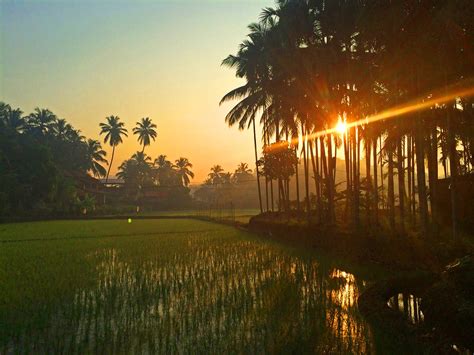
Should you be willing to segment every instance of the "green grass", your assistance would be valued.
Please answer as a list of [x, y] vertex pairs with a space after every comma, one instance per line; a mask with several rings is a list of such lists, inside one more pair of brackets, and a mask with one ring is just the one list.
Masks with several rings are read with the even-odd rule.
[[242, 352], [372, 352], [377, 345], [370, 328], [356, 310], [356, 300], [367, 281], [340, 269], [328, 259], [262, 240], [232, 227], [195, 220], [163, 220], [135, 220], [130, 224], [125, 220], [58, 221], [0, 225], [0, 352], [67, 352], [149, 352], [153, 353], [188, 352], [224, 353], [237, 351]]

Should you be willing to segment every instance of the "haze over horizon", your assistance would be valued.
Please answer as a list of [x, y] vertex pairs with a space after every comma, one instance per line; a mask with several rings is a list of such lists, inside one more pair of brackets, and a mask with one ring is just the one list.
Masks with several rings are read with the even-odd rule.
[[[182, 156], [187, 157], [194, 166], [195, 178], [193, 184], [203, 182], [212, 164], [220, 164], [228, 171], [233, 171], [239, 162], [246, 162], [254, 169], [252, 137], [251, 131], [237, 132], [237, 127], [229, 128], [223, 120], [232, 103], [219, 107], [220, 98], [240, 83], [233, 71], [219, 65], [226, 56], [237, 51], [238, 45], [247, 33], [247, 25], [257, 20], [262, 7], [274, 5], [273, 0], [231, 1], [125, 1], [113, 2], [70, 1], [6, 1], [0, 3], [0, 100], [20, 108], [27, 114], [37, 107], [51, 109], [58, 117], [66, 119], [87, 138], [99, 139], [99, 123], [104, 122], [107, 115], [118, 115], [125, 123], [130, 136], [117, 148], [111, 175], [115, 175], [118, 166], [140, 148], [132, 129], [141, 117], [150, 117], [157, 125], [158, 138], [145, 152], [154, 159], [164, 153], [172, 161]], [[111, 147], [102, 143], [110, 158]]]

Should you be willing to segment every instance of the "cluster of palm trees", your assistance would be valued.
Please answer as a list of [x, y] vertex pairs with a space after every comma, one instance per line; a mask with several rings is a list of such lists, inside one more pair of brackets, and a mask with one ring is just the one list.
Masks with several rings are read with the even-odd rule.
[[[106, 117], [106, 123], [100, 123], [100, 134], [104, 136], [104, 142], [105, 144], [109, 143], [112, 148], [112, 152], [111, 161], [108, 168], [106, 176], [106, 184], [109, 177], [111, 166], [112, 166], [116, 147], [123, 142], [123, 137], [128, 137], [128, 132], [123, 122], [121, 122], [118, 116], [110, 115], [112, 116]], [[138, 141], [143, 147], [141, 152], [143, 155], [146, 146], [150, 145], [152, 139], [154, 142], [157, 136], [156, 126], [149, 117], [145, 117], [138, 122], [136, 122], [136, 126], [133, 130], [133, 134], [138, 135]]]
[[[275, 142], [286, 142], [304, 168], [304, 177], [296, 176], [296, 209], [305, 211], [309, 221], [336, 223], [338, 206], [345, 205], [344, 214], [355, 226], [377, 224], [386, 219], [392, 231], [404, 231], [407, 226], [419, 227], [426, 234], [438, 221], [437, 181], [439, 164], [451, 181], [451, 207], [456, 210], [456, 176], [472, 172], [474, 165], [474, 126], [473, 111], [474, 64], [472, 60], [474, 37], [474, 1], [464, 0], [455, 2], [428, 0], [278, 0], [274, 8], [264, 8], [258, 22], [249, 25], [249, 34], [241, 44], [237, 53], [224, 59], [223, 64], [235, 70], [237, 76], [246, 80], [245, 84], [227, 93], [220, 102], [239, 100], [225, 118], [227, 123], [243, 129], [252, 127], [254, 135], [255, 161], [259, 161], [255, 126], [260, 125], [264, 148]], [[261, 211], [272, 209], [268, 201], [276, 183], [281, 208], [289, 208], [289, 204], [281, 203], [285, 189], [283, 180], [257, 171]], [[338, 153], [343, 155], [346, 169], [344, 199], [337, 205], [336, 162]], [[261, 177], [265, 188], [266, 203], [262, 200]], [[314, 184], [315, 196], [310, 197], [310, 184]], [[300, 184], [304, 187], [304, 196], [299, 196]]]
[[[112, 147], [110, 163], [106, 158], [107, 154], [98, 140], [88, 139], [64, 119], [58, 117], [51, 110], [36, 108], [31, 114], [25, 115], [19, 108], [15, 109], [0, 101], [0, 213], [16, 213], [31, 210], [45, 210], [56, 213], [66, 213], [77, 201], [77, 196], [74, 179], [89, 173], [97, 177], [104, 177], [108, 180], [116, 148], [129, 133], [118, 116], [107, 116], [106, 122], [100, 124], [100, 134], [104, 136], [104, 142]], [[153, 165], [144, 150], [157, 138], [156, 126], [147, 116], [135, 124], [133, 132], [142, 148], [120, 166], [118, 176], [125, 180], [127, 187], [133, 187], [151, 185], [187, 187], [194, 176], [191, 170], [192, 164], [185, 158], [180, 158], [173, 164], [167, 160], [165, 156], [159, 156]]]
[[211, 167], [209, 174], [203, 184], [195, 191], [194, 195], [198, 201], [204, 202], [209, 206], [216, 208], [231, 204], [235, 207], [254, 207], [256, 194], [254, 182], [256, 178], [252, 170], [247, 163], [241, 162], [233, 172], [226, 172], [222, 166], [218, 164]]
[[[152, 186], [183, 186], [187, 187], [194, 176], [193, 172], [191, 171], [192, 165], [187, 158], [182, 157], [176, 160], [174, 164], [167, 160], [165, 155], [160, 155], [153, 163], [149, 156], [145, 154], [145, 148], [155, 141], [157, 136], [156, 126], [148, 116], [138, 121], [133, 129], [133, 134], [137, 136], [138, 143], [142, 146], [142, 150], [133, 154], [131, 158], [126, 160], [119, 166], [117, 176], [125, 181], [125, 183], [129, 188], [136, 189], [147, 185]], [[128, 131], [123, 123], [118, 116], [112, 116], [106, 117], [106, 122], [100, 124], [100, 134], [104, 136], [104, 143], [109, 144], [112, 148], [111, 161], [106, 175], [106, 182], [107, 184], [114, 157], [116, 147], [123, 142], [123, 137], [128, 137]]]
[[161, 155], [152, 162], [150, 157], [142, 152], [137, 152], [129, 159], [124, 161], [119, 167], [117, 177], [123, 180], [128, 187], [139, 188], [146, 186], [175, 187], [188, 187], [192, 178], [194, 178], [194, 174], [192, 171], [192, 165], [187, 158], [182, 157], [176, 160], [174, 164], [171, 161], [167, 160], [165, 155]]

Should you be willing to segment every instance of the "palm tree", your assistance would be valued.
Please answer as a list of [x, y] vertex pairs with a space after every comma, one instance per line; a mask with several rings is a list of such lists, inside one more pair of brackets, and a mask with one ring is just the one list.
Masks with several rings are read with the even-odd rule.
[[155, 129], [157, 126], [153, 123], [149, 117], [144, 117], [146, 118], [142, 118], [140, 122], [136, 122], [136, 127], [132, 129], [134, 134], [138, 135], [138, 142], [143, 145], [142, 152], [144, 152], [145, 147], [150, 144], [150, 139], [155, 141], [157, 134]]
[[34, 112], [28, 116], [28, 122], [32, 129], [42, 135], [46, 134], [50, 130], [57, 119], [56, 115], [48, 109], [35, 108]]
[[64, 119], [57, 119], [52, 128], [56, 136], [61, 139], [64, 139], [68, 134], [72, 128], [72, 126]]
[[167, 156], [162, 154], [157, 157], [154, 162], [154, 166], [155, 166], [154, 170], [156, 174], [156, 178], [161, 186], [167, 186], [174, 185], [176, 181], [174, 174], [173, 165], [171, 161], [167, 160]]
[[22, 132], [25, 127], [26, 123], [24, 118], [22, 116], [23, 112], [19, 109], [8, 109], [4, 117], [4, 123], [6, 127], [18, 133]]
[[175, 161], [175, 166], [177, 169], [177, 173], [184, 186], [188, 186], [190, 182], [190, 178], [194, 178], [194, 173], [189, 169], [193, 167], [193, 166], [189, 161], [187, 158], [182, 157]]
[[117, 145], [123, 142], [122, 136], [128, 137], [127, 130], [124, 126], [124, 122], [120, 122], [120, 118], [117, 116], [110, 115], [112, 116], [106, 117], [106, 123], [100, 123], [100, 129], [101, 127], [100, 135], [105, 134], [104, 143], [109, 143], [112, 148], [112, 154], [110, 163], [107, 171], [106, 180], [106, 184], [108, 181], [109, 174], [112, 166], [114, 157], [115, 149]]
[[172, 167], [172, 163], [168, 160], [166, 155], [159, 155], [157, 159], [155, 159], [154, 164], [159, 168], [163, 168]]
[[210, 180], [213, 184], [217, 184], [221, 183], [222, 178], [224, 175], [224, 169], [219, 165], [215, 165], [211, 167], [211, 171], [208, 175], [208, 176]]
[[98, 140], [88, 139], [87, 142], [87, 152], [89, 167], [89, 171], [91, 171], [95, 177], [102, 177], [106, 175], [106, 169], [100, 164], [103, 163], [108, 164], [108, 162], [105, 158], [106, 154], [105, 150], [103, 150], [99, 141]]

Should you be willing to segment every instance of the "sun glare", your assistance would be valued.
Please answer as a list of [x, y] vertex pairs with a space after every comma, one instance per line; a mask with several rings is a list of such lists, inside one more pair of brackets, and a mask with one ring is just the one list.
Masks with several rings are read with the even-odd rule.
[[342, 121], [343, 120], [339, 120], [336, 126], [336, 131], [341, 135], [345, 134], [347, 130], [347, 123]]

